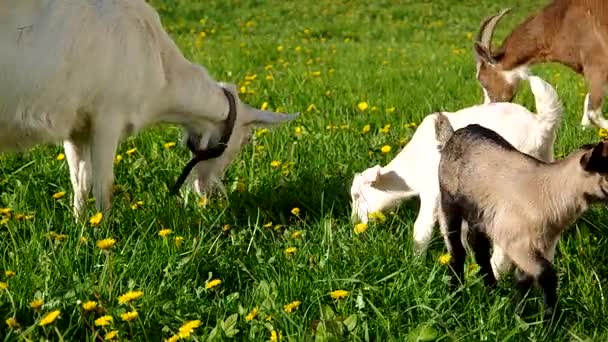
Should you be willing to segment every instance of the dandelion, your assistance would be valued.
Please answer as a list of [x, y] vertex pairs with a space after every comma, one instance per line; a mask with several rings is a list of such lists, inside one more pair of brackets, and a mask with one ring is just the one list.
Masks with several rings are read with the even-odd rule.
[[293, 247], [289, 247], [284, 250], [284, 254], [287, 255], [292, 255], [296, 253], [297, 251], [297, 247], [295, 247], [291, 246]]
[[52, 196], [53, 199], [60, 199], [64, 197], [66, 193], [64, 192], [66, 191], [59, 191], [61, 192], [54, 193]]
[[291, 238], [298, 239], [296, 238], [301, 238], [302, 236], [302, 232], [298, 230], [299, 231], [296, 231], [292, 232], [291, 237]]
[[131, 209], [135, 210], [141, 208], [143, 206], [144, 202], [145, 201], [137, 201], [131, 205]]
[[179, 336], [178, 335], [174, 335], [164, 341], [167, 342], [177, 342], [179, 340]]
[[12, 329], [16, 329], [20, 327], [20, 325], [17, 320], [13, 317], [11, 318], [9, 318], [5, 321], [7, 326]]
[[386, 217], [385, 216], [382, 212], [378, 211], [375, 211], [368, 214], [368, 218], [372, 221], [376, 222], [383, 223], [386, 221]]
[[265, 78], [267, 81], [271, 81], [275, 79], [274, 78], [272, 74], [269, 74], [265, 76]]
[[359, 110], [363, 112], [367, 110], [369, 107], [368, 103], [366, 102], [359, 102], [357, 106]]
[[5, 217], [1, 219], [0, 220], [0, 225], [4, 225], [8, 223], [9, 221], [9, 217]]
[[108, 326], [113, 321], [113, 317], [109, 315], [105, 315], [95, 320], [94, 323], [97, 326]]
[[279, 52], [283, 51], [284, 47], [281, 45], [280, 44], [277, 48], [278, 53]]
[[297, 300], [285, 305], [284, 306], [283, 308], [285, 312], [290, 313], [297, 309], [300, 306], [301, 302], [302, 301]]
[[164, 228], [166, 229], [161, 229], [158, 233], [158, 235], [162, 237], [166, 237], [172, 233], [172, 230], [168, 229]]
[[226, 232], [230, 231], [231, 227], [229, 224], [226, 224], [222, 227], [222, 231]]
[[382, 145], [381, 152], [385, 154], [390, 152], [391, 150], [391, 146], [387, 145], [384, 145], [383, 147]]
[[278, 333], [277, 331], [273, 329], [271, 332], [270, 341], [273, 342], [278, 342], [281, 338], [282, 337], [280, 331]]
[[292, 207], [291, 213], [296, 216], [299, 216], [300, 214], [300, 209], [298, 207], [294, 207], [293, 209]]
[[608, 130], [603, 128], [600, 128], [598, 132], [599, 137], [604, 139], [608, 138]]
[[143, 291], [129, 291], [124, 294], [118, 297], [119, 304], [123, 304], [136, 300], [140, 298], [144, 295]]
[[5, 277], [8, 278], [15, 276], [17, 274], [14, 271], [10, 270], [6, 270], [5, 273]]
[[126, 151], [127, 156], [128, 155], [131, 155], [135, 153], [137, 150], [137, 148], [132, 148]]
[[205, 287], [208, 289], [210, 289], [217, 286], [221, 284], [222, 282], [221, 280], [216, 278], [216, 279], [211, 280], [207, 282]]
[[386, 109], [386, 113], [391, 114], [395, 112], [395, 107], [390, 107]]
[[114, 163], [116, 164], [114, 165], [118, 165], [121, 162], [123, 158], [122, 155], [118, 154], [115, 157]]
[[199, 206], [203, 206], [203, 207], [207, 205], [208, 204], [208, 200], [207, 196], [204, 195], [199, 198], [198, 203]]
[[56, 160], [61, 161], [65, 159], [65, 154], [63, 153], [59, 153], [56, 158]]
[[269, 65], [267, 65], [263, 68], [267, 71], [272, 70], [273, 68], [273, 67], [270, 63]]
[[114, 238], [108, 238], [101, 240], [97, 241], [96, 246], [101, 249], [103, 250], [107, 250], [111, 248], [115, 245], [116, 241]]
[[3, 208], [1, 209], [0, 210], [0, 215], [6, 216], [10, 216], [10, 215], [12, 211], [12, 209], [10, 208]]
[[113, 330], [104, 335], [104, 340], [112, 340], [118, 336], [118, 332], [117, 330]]
[[269, 130], [266, 128], [262, 128], [258, 130], [257, 130], [255, 134], [256, 134], [257, 137], [260, 137], [264, 135], [269, 133]]
[[343, 299], [349, 296], [350, 292], [345, 290], [337, 290], [330, 292], [331, 299]]
[[472, 275], [478, 272], [480, 268], [479, 264], [473, 263], [468, 266], [468, 274], [471, 275]]
[[273, 160], [270, 164], [271, 167], [274, 168], [279, 168], [281, 166], [281, 162], [277, 160]]
[[311, 104], [307, 107], [306, 111], [308, 112], [312, 112], [313, 110], [316, 111], [317, 109], [315, 105], [316, 104]]
[[245, 320], [246, 321], [250, 321], [256, 318], [259, 312], [259, 308], [260, 307], [256, 306], [246, 315]]
[[391, 125], [390, 124], [386, 124], [384, 127], [379, 130], [381, 132], [379, 133], [387, 134], [389, 133]]
[[104, 215], [100, 212], [98, 212], [92, 216], [89, 221], [90, 225], [93, 226], [97, 226], [101, 223], [103, 216]]
[[167, 149], [168, 149], [172, 148], [176, 146], [176, 142], [168, 142], [164, 144], [164, 148]]
[[184, 238], [181, 236], [176, 236], [174, 239], [176, 247], [178, 247], [178, 248], [182, 245]]
[[294, 135], [298, 136], [302, 135], [303, 131], [303, 128], [300, 126], [298, 126], [294, 128]]
[[466, 32], [466, 37], [469, 41], [470, 40], [473, 38], [473, 33], [471, 32]]
[[86, 312], [91, 311], [96, 309], [98, 305], [97, 302], [93, 301], [88, 301], [82, 304], [82, 306], [83, 310]]
[[260, 108], [262, 110], [267, 110], [269, 106], [268, 102], [263, 102]]
[[417, 126], [417, 124], [413, 122], [411, 122], [409, 123], [404, 125], [405, 128], [416, 128]]
[[4, 282], [0, 281], [0, 291], [5, 290], [6, 290], [10, 287], [9, 286], [7, 282]]
[[353, 230], [356, 235], [363, 233], [368, 229], [368, 225], [365, 223], [358, 223], [360, 224], [356, 224]]
[[321, 75], [321, 71], [312, 71], [310, 75], [314, 77], [319, 77]]
[[201, 320], [193, 320], [185, 323], [179, 328], [178, 333], [177, 335], [181, 338], [186, 338], [190, 336], [194, 331], [194, 329], [198, 328], [201, 324]]
[[451, 260], [451, 255], [449, 253], [445, 253], [439, 257], [439, 260], [440, 264], [445, 265], [447, 265]]
[[138, 318], [139, 316], [137, 311], [135, 310], [121, 314], [121, 318], [123, 321], [130, 322]]
[[87, 244], [89, 240], [89, 238], [85, 236], [81, 236], [79, 240], [82, 244]]
[[370, 132], [371, 128], [372, 127], [368, 124], [367, 124], [364, 126], [363, 127], [361, 132], [364, 134]]
[[60, 314], [60, 310], [55, 310], [50, 312], [49, 312], [44, 316], [41, 319], [39, 323], [39, 326], [45, 326], [51, 324], [58, 318]]
[[39, 298], [37, 299], [35, 299], [29, 303], [31, 308], [35, 310], [37, 310], [41, 308], [44, 304], [44, 300]]

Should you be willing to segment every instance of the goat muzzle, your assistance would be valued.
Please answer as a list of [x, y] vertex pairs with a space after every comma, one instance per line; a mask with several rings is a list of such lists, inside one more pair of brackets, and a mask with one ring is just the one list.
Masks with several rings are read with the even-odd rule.
[[236, 102], [233, 94], [223, 87], [222, 89], [228, 101], [229, 107], [229, 111], [228, 116], [224, 122], [224, 129], [218, 144], [208, 148], [203, 149], [199, 149], [196, 143], [188, 139], [187, 145], [194, 156], [185, 166], [175, 184], [171, 189], [170, 194], [174, 195], [178, 194], [179, 190], [193, 169], [199, 162], [216, 158], [222, 155], [226, 148], [233, 131], [236, 119]]

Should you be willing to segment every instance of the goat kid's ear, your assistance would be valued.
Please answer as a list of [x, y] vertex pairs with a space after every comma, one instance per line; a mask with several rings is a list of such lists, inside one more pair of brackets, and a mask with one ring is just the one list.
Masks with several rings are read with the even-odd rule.
[[474, 53], [476, 60], [493, 65], [495, 65], [496, 61], [487, 47], [483, 46], [480, 42], [475, 42], [473, 47]]
[[593, 172], [608, 173], [608, 140], [604, 140], [596, 145], [592, 150], [584, 154], [581, 158], [580, 162], [584, 169], [589, 172]]

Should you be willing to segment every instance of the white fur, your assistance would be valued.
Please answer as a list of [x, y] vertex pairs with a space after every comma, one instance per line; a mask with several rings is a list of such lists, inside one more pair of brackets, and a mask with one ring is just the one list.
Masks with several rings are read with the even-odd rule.
[[[186, 60], [161, 25], [158, 15], [144, 0], [116, 1], [21, 0], [0, 4], [0, 114], [0, 152], [22, 150], [37, 144], [63, 142], [70, 169], [70, 175], [74, 190], [74, 208], [77, 215], [82, 215], [86, 207], [86, 197], [92, 187], [98, 209], [108, 210], [113, 179], [113, 159], [120, 140], [150, 125], [163, 122], [179, 124], [204, 136], [206, 141], [202, 146], [218, 141], [228, 110], [228, 103], [221, 86], [228, 88], [235, 96], [237, 104], [237, 121], [226, 153], [216, 160], [200, 164], [198, 169], [220, 165], [225, 167], [248, 138], [251, 126], [280, 123], [293, 119], [296, 115], [278, 115], [253, 109], [239, 100], [234, 86], [220, 84], [213, 80], [205, 69]], [[217, 177], [222, 171], [208, 170]], [[208, 183], [208, 179], [198, 179], [198, 183]]]
[[[431, 239], [436, 220], [436, 212], [440, 195], [438, 180], [438, 165], [440, 157], [435, 136], [435, 115], [431, 114], [424, 119], [409, 142], [389, 164], [383, 167], [376, 165], [355, 175], [351, 189], [352, 215], [353, 222], [368, 222], [369, 212], [384, 211], [397, 207], [403, 201], [417, 195], [420, 197], [420, 209], [414, 225], [414, 241], [416, 253], [421, 253], [425, 251]], [[455, 130], [464, 126], [475, 123], [496, 131], [519, 150], [545, 161], [553, 161], [553, 147], [557, 130], [561, 120], [562, 106], [554, 89], [547, 83], [538, 77], [530, 75], [529, 80], [536, 103], [536, 108], [539, 114], [534, 114], [524, 107], [513, 103], [492, 103], [472, 106], [452, 113], [445, 113]], [[509, 268], [509, 260], [502, 255], [500, 250], [495, 248], [492, 260], [497, 278], [499, 272]], [[378, 189], [386, 180], [390, 180], [388, 188]]]

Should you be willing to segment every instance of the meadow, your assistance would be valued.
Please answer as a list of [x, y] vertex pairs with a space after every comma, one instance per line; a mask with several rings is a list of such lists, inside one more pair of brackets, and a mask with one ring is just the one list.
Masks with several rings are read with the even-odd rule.
[[[412, 249], [412, 227], [419, 205], [415, 199], [358, 230], [350, 221], [349, 187], [354, 173], [376, 164], [385, 164], [397, 154], [425, 115], [438, 110], [452, 111], [482, 102], [482, 92], [475, 78], [472, 41], [482, 19], [508, 5], [514, 9], [500, 24], [494, 41], [499, 42], [513, 26], [541, 4], [520, 0], [503, 1], [317, 0], [285, 1], [275, 0], [150, 0], [170, 34], [188, 58], [205, 66], [216, 80], [238, 84], [242, 99], [257, 107], [302, 113], [297, 120], [274, 130], [257, 129], [252, 142], [225, 173], [226, 196], [200, 198], [184, 190], [184, 200], [169, 196], [168, 189], [189, 158], [179, 127], [165, 125], [151, 128], [121, 143], [115, 164], [116, 182], [112, 214], [101, 218], [90, 204], [87, 222], [77, 224], [72, 215], [68, 167], [61, 146], [40, 146], [26, 152], [0, 155], [0, 216], [0, 339], [7, 341], [128, 341], [192, 340], [290, 341], [607, 341], [607, 305], [603, 289], [608, 277], [606, 209], [599, 205], [581, 217], [559, 242], [555, 263], [559, 276], [559, 316], [550, 324], [541, 324], [542, 298], [537, 290], [520, 303], [508, 277], [495, 291], [485, 288], [472, 258], [467, 259], [467, 283], [458, 297], [448, 291], [449, 269], [439, 261], [446, 250], [437, 232], [425, 258], [416, 258]], [[585, 86], [582, 77], [560, 65], [548, 64], [531, 69], [555, 86], [566, 108], [556, 145], [556, 156], [562, 156], [582, 144], [599, 140], [598, 129], [582, 130], [580, 123]], [[526, 82], [514, 101], [534, 110], [534, 102]]]

